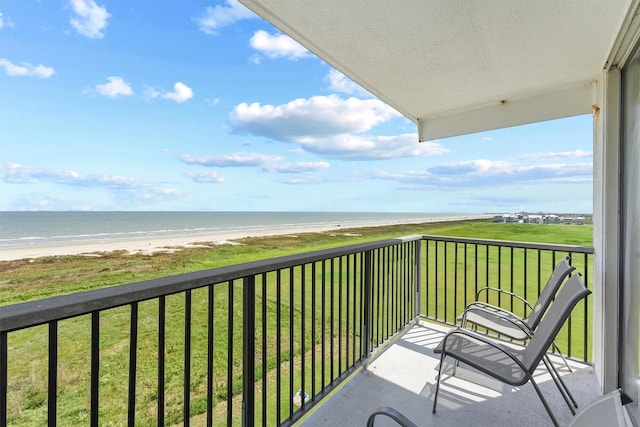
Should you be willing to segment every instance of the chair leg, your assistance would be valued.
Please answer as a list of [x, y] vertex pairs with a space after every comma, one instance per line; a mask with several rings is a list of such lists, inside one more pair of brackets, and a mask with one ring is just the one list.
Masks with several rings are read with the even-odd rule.
[[553, 350], [559, 354], [565, 365], [569, 371], [569, 372], [573, 372], [573, 371], [565, 357], [556, 343], [555, 340], [552, 342]]
[[[543, 356], [543, 360], [548, 369], [551, 376], [559, 390], [563, 396], [573, 415], [577, 414], [576, 413], [574, 408], [578, 408], [577, 402], [575, 400], [567, 386], [547, 356]], [[568, 399], [572, 400], [570, 403]]]
[[574, 410], [575, 401], [566, 387], [555, 370], [550, 361], [549, 362], [546, 357], [543, 359], [544, 363], [548, 370], [551, 377], [562, 396], [565, 402], [571, 411], [574, 416], [575, 414], [575, 408]]
[[441, 352], [441, 357], [438, 371], [436, 388], [434, 396], [434, 401], [432, 411], [432, 413], [436, 414], [436, 409], [437, 401], [439, 390], [442, 373], [442, 368], [444, 364], [445, 353], [443, 348], [442, 354]]
[[552, 412], [547, 402], [538, 386], [533, 377], [533, 375], [529, 374], [528, 373], [529, 379], [540, 399], [542, 403], [549, 415], [555, 427], [560, 427], [560, 426], [556, 418]]

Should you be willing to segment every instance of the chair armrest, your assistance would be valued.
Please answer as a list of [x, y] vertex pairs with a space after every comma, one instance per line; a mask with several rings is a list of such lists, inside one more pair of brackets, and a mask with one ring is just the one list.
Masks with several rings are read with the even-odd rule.
[[[487, 319], [487, 317], [492, 317], [498, 320], [506, 322], [521, 330], [526, 335], [530, 338], [533, 336], [533, 332], [529, 326], [525, 323], [524, 319], [521, 319], [511, 312], [505, 309], [482, 302], [475, 302], [468, 305], [463, 312], [458, 318], [461, 322], [461, 326], [465, 328], [467, 320], [467, 315], [474, 312], [479, 313], [484, 313], [488, 316], [484, 317], [480, 314], [478, 315], [482, 318]], [[487, 328], [494, 330], [489, 323], [483, 323], [480, 321], [477, 322], [472, 320], [471, 323], [476, 324], [481, 327]], [[501, 333], [498, 329], [494, 331]]]
[[395, 421], [403, 427], [416, 427], [418, 426], [401, 413], [395, 409], [391, 407], [382, 407], [375, 410], [369, 417], [367, 423], [367, 427], [373, 427], [375, 420], [376, 416], [381, 415], [387, 416]]
[[522, 302], [531, 310], [533, 310], [533, 306], [524, 298], [512, 292], [504, 290], [499, 288], [491, 287], [483, 287], [477, 291], [476, 296], [476, 300], [479, 300], [481, 293], [486, 292], [487, 294], [491, 291], [498, 293], [505, 294], [517, 299]]

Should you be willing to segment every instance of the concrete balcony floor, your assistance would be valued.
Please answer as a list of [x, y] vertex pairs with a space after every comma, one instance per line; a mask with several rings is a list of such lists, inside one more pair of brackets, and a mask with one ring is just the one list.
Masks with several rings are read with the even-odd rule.
[[[431, 413], [439, 358], [432, 351], [444, 336], [448, 328], [428, 322], [420, 322], [402, 335], [364, 369], [355, 374], [342, 388], [337, 391], [299, 424], [304, 427], [327, 426], [365, 426], [369, 415], [378, 407], [390, 406], [398, 410], [419, 426], [514, 426], [520, 427], [553, 425], [534, 389], [530, 382], [520, 387], [511, 387], [461, 365], [455, 376], [451, 375], [452, 359], [447, 359], [440, 390], [436, 415]], [[572, 362], [573, 373], [569, 371], [559, 358], [551, 357], [580, 407], [599, 395], [599, 388], [591, 366]], [[535, 374], [535, 379], [561, 425], [567, 425], [573, 416], [542, 363]], [[385, 417], [377, 417], [375, 426], [398, 426], [395, 422]]]

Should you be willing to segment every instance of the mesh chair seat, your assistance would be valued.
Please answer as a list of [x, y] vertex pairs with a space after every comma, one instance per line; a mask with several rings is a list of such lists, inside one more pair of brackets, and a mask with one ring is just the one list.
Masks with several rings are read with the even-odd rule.
[[[521, 350], [511, 348], [507, 349], [500, 344], [481, 339], [481, 337], [462, 334], [452, 334], [446, 341], [447, 355], [459, 360], [463, 360], [464, 363], [501, 381], [510, 385], [515, 386], [523, 385], [528, 382], [529, 378], [526, 372], [521, 367], [523, 355]], [[439, 354], [445, 342], [444, 339], [434, 351]], [[458, 329], [459, 332], [464, 330]]]
[[523, 341], [531, 337], [531, 333], [527, 325], [527, 319], [523, 319], [508, 311], [486, 304], [473, 303], [466, 308], [465, 317], [466, 322], [479, 326], [516, 340]]

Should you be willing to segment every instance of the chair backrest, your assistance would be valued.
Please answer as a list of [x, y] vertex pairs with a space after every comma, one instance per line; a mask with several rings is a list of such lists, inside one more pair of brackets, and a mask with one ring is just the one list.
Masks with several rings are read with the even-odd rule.
[[524, 352], [522, 361], [527, 370], [532, 374], [572, 311], [576, 304], [583, 298], [592, 292], [584, 286], [579, 273], [569, 278], [557, 295], [553, 303], [540, 322]]
[[570, 256], [566, 256], [557, 264], [533, 307], [532, 311], [528, 317], [526, 322], [531, 330], [535, 330], [542, 317], [554, 298], [560, 286], [564, 280], [575, 268], [569, 264], [570, 260]]

